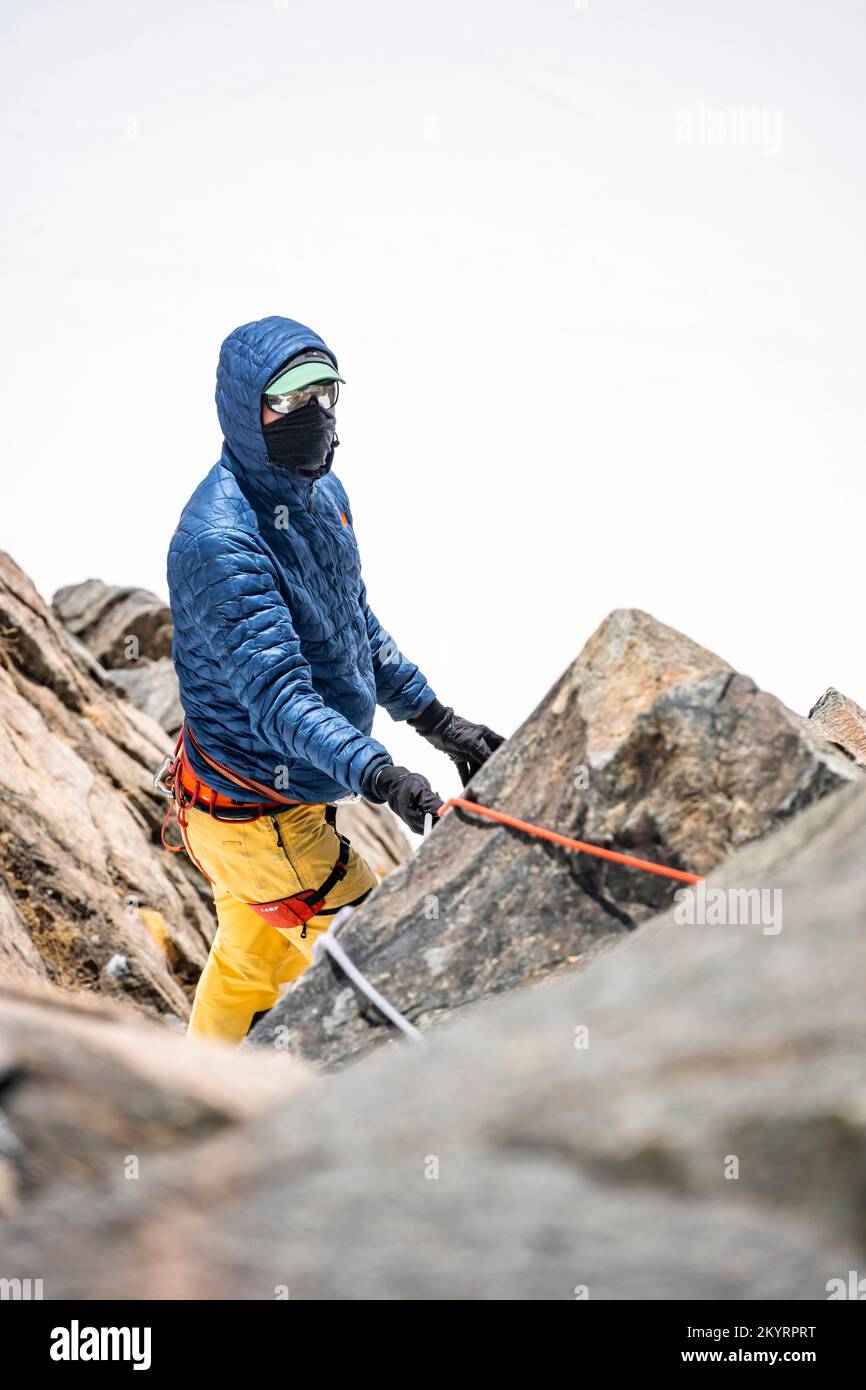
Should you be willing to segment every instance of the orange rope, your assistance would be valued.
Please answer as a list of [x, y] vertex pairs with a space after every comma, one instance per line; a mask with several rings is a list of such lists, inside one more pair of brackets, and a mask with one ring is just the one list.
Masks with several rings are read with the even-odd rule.
[[575, 850], [627, 866], [688, 883], [696, 884], [702, 881], [701, 877], [690, 873], [658, 864], [567, 837], [551, 830], [510, 816], [466, 799], [458, 797], [449, 799], [440, 808], [438, 813], [441, 817], [453, 806], [477, 814], [535, 837]]

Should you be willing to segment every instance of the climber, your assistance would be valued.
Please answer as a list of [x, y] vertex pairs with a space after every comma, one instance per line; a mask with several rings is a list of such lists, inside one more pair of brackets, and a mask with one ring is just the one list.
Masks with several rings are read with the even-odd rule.
[[486, 726], [468, 722], [440, 703], [421, 671], [402, 655], [368, 604], [349, 501], [331, 467], [336, 446], [335, 408], [341, 383], [337, 359], [319, 336], [294, 320], [273, 316], [236, 329], [221, 346], [215, 399], [224, 442], [221, 456], [187, 502], [168, 550], [168, 579], [174, 623], [174, 659], [186, 721], [168, 777], [188, 853], [212, 884], [219, 926], [196, 991], [188, 1033], [240, 1043], [256, 1016], [276, 1003], [281, 986], [300, 975], [313, 960], [313, 942], [339, 907], [360, 902], [377, 883], [370, 867], [335, 828], [335, 802], [356, 796], [389, 806], [416, 833], [433, 823], [442, 802], [426, 778], [394, 763], [385, 747], [369, 735], [377, 702], [454, 760], [464, 784], [503, 740]]

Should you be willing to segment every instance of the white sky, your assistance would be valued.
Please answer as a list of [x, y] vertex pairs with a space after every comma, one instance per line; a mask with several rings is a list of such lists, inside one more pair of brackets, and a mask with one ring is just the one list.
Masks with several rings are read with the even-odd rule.
[[[27, 3], [3, 0], [3, 342], [4, 472], [0, 540], [44, 592], [91, 575], [165, 592], [164, 553], [182, 503], [219, 453], [212, 380], [220, 341], [235, 324], [273, 312], [307, 321], [336, 349], [347, 381], [339, 407], [338, 469], [352, 497], [371, 603], [402, 646], [459, 712], [512, 732], [612, 607], [638, 605], [711, 647], [802, 712], [832, 683], [866, 704], [863, 628], [866, 168], [863, 71], [866, 9], [859, 0], [577, 0], [437, 0], [436, 5], [337, 0]], [[439, 757], [384, 716], [377, 730], [395, 754], [456, 790]], [[716, 129], [738, 136], [731, 111], [765, 111], [764, 139], [708, 143]], [[687, 111], [695, 118], [696, 140], [676, 139]]]

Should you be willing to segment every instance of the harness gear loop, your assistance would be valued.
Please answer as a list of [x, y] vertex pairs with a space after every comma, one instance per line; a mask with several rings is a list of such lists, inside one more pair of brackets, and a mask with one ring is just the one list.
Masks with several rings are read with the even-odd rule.
[[[166, 831], [172, 812], [175, 808], [182, 835], [186, 825], [185, 814], [190, 807], [206, 810], [215, 820], [237, 822], [252, 822], [276, 808], [302, 804], [293, 799], [282, 797], [279, 792], [251, 779], [246, 779], [209, 757], [200, 747], [186, 722], [180, 730], [173, 754], [166, 758], [154, 777], [154, 789], [171, 799], [163, 824], [161, 838], [164, 848], [175, 853], [185, 847], [170, 844], [166, 838]], [[220, 794], [203, 782], [193, 769], [186, 750], [186, 737], [202, 758], [228, 779], [265, 797], [265, 801], [245, 802]], [[196, 861], [186, 846], [191, 858]]]
[[452, 807], [475, 813], [503, 825], [520, 831], [534, 837], [616, 863], [691, 884], [702, 882], [701, 876], [666, 866], [574, 839], [530, 822], [523, 821], [466, 798], [457, 797], [447, 800], [439, 809], [438, 814], [441, 818]]

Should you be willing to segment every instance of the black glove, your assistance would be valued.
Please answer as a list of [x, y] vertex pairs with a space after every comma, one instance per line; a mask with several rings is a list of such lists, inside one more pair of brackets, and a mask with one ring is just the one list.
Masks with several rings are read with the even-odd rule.
[[455, 715], [454, 710], [435, 699], [418, 715], [407, 722], [432, 745], [449, 756], [456, 766], [464, 786], [498, 747], [504, 742], [503, 738], [485, 725], [472, 723]]
[[425, 815], [433, 816], [433, 824], [437, 824], [439, 808], [443, 805], [443, 801], [432, 789], [426, 778], [419, 774], [413, 773], [404, 767], [387, 764], [375, 770], [372, 780], [372, 790], [375, 797], [380, 800], [384, 798], [394, 813], [398, 816], [416, 833], [423, 833], [425, 829]]

